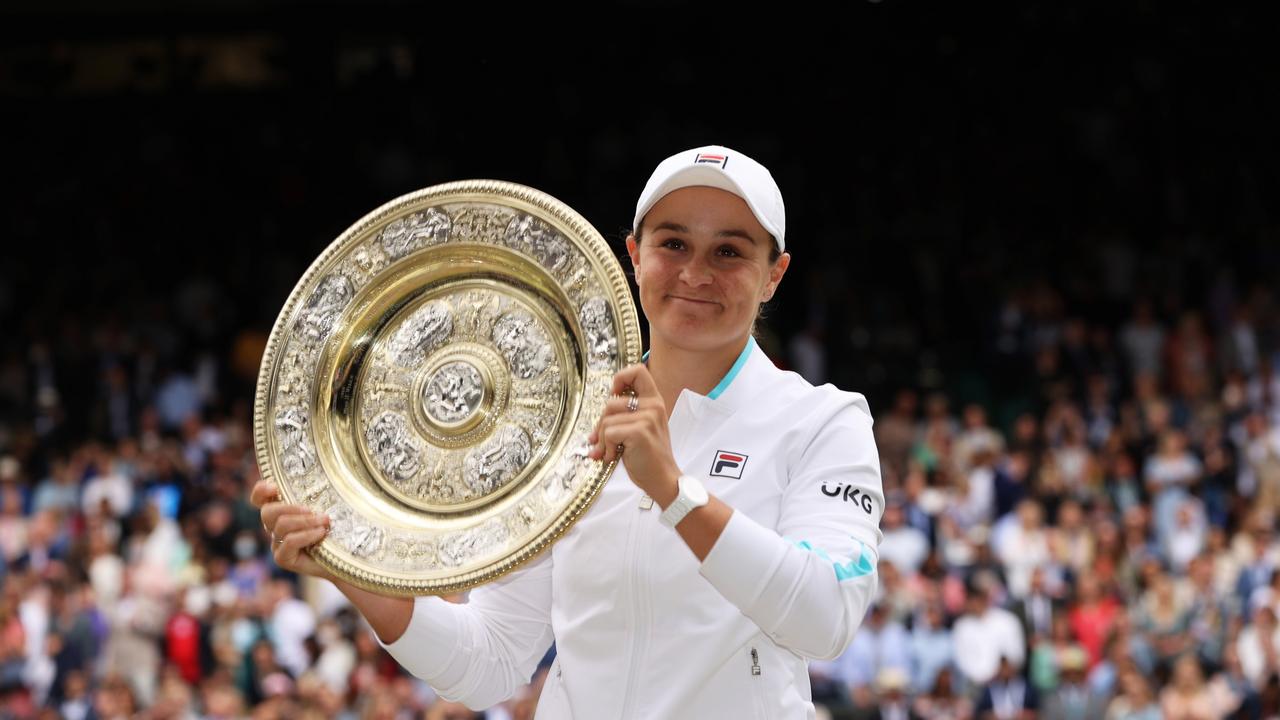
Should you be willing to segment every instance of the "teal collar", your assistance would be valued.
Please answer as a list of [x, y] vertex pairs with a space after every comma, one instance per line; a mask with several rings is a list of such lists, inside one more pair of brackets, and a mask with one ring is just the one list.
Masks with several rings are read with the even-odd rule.
[[[711, 391], [707, 396], [710, 399], [717, 399], [730, 385], [746, 363], [753, 349], [757, 345], [753, 336], [748, 336], [748, 340], [743, 349], [727, 373]], [[642, 356], [642, 362], [646, 363], [650, 352], [646, 350]]]

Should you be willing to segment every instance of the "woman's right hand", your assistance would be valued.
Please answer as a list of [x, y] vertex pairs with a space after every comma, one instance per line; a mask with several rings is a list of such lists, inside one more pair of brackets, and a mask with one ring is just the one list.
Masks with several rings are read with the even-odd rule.
[[309, 549], [326, 537], [330, 527], [330, 518], [313, 512], [305, 506], [289, 504], [280, 501], [278, 489], [273, 482], [262, 480], [255, 484], [250, 495], [251, 504], [259, 508], [264, 526], [271, 538], [274, 559], [281, 568], [301, 574], [309, 575], [330, 581], [343, 593], [369, 622], [378, 636], [386, 643], [394, 642], [402, 636], [409, 624], [415, 605], [414, 598], [378, 594], [358, 587], [332, 574], [310, 555]]
[[250, 497], [251, 503], [260, 510], [263, 525], [269, 535], [275, 562], [283, 569], [302, 574], [332, 580], [332, 575], [309, 554], [308, 549], [322, 540], [329, 533], [330, 521], [326, 516], [319, 515], [304, 506], [284, 503], [280, 498], [277, 486], [269, 480], [261, 480], [253, 486]]

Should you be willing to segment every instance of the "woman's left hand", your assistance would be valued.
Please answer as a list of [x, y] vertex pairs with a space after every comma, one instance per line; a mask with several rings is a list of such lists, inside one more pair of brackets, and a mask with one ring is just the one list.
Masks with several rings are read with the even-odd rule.
[[[611, 398], [607, 401], [603, 415], [587, 441], [593, 446], [589, 456], [605, 463], [621, 459], [632, 481], [653, 499], [676, 495], [676, 482], [681, 472], [673, 456], [668, 427], [668, 415], [664, 401], [645, 365], [635, 364], [622, 369], [614, 377]], [[634, 403], [629, 390], [635, 393]]]

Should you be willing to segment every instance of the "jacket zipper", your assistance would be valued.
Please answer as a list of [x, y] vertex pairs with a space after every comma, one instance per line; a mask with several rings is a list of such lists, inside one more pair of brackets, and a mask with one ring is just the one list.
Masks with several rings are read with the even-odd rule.
[[621, 715], [624, 720], [633, 717], [637, 681], [641, 673], [638, 669], [644, 661], [648, 631], [647, 615], [649, 611], [647, 589], [647, 584], [642, 577], [647, 574], [647, 565], [642, 569], [641, 564], [647, 557], [643, 550], [646, 546], [641, 538], [647, 525], [652, 524], [642, 509], [638, 509], [632, 520], [627, 551], [630, 569], [630, 591], [633, 601], [631, 605], [634, 610], [631, 638], [632, 642], [629, 664], [627, 670], [628, 676]]
[[[569, 699], [568, 693], [562, 677], [563, 673], [563, 667], [560, 662], [560, 658], [558, 656], [554, 662], [554, 679], [548, 677], [547, 682], [548, 687], [554, 683], [555, 690], [559, 696], [555, 701], [562, 703], [561, 707], [572, 716], [572, 710], [568, 707]], [[545, 695], [549, 698], [553, 697], [548, 694]]]
[[[634, 602], [630, 605], [635, 611], [633, 618], [630, 663], [627, 667], [628, 676], [621, 715], [622, 720], [629, 720], [633, 717], [638, 678], [643, 673], [639, 670], [647, 652], [647, 645], [652, 609], [650, 605], [648, 561], [649, 544], [647, 537], [650, 527], [658, 527], [657, 518], [649, 517], [647, 511], [652, 508], [652, 499], [647, 503], [642, 501], [633, 515], [628, 537], [629, 590]], [[668, 424], [671, 437], [680, 439], [673, 441], [673, 453], [676, 458], [680, 458], [687, 440], [687, 433], [681, 432], [686, 422], [682, 420], [672, 425], [681, 414], [681, 404], [686, 393], [682, 392], [677, 400]], [[684, 408], [685, 413], [691, 412], [693, 408]]]
[[751, 662], [750, 671], [752, 677], [750, 683], [755, 701], [756, 716], [763, 719], [767, 716], [763, 694], [763, 689], [761, 677], [762, 672], [759, 660], [759, 654], [756, 646], [750, 646], [750, 653]]

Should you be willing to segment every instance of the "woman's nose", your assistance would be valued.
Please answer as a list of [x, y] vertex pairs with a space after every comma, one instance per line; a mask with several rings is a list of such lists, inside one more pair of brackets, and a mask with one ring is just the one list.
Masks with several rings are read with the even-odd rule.
[[688, 261], [683, 267], [680, 276], [682, 281], [692, 286], [697, 286], [710, 283], [712, 280], [712, 275], [710, 269], [703, 260], [695, 256]]

